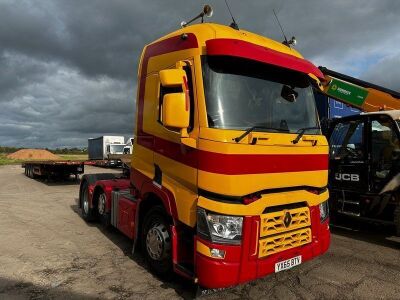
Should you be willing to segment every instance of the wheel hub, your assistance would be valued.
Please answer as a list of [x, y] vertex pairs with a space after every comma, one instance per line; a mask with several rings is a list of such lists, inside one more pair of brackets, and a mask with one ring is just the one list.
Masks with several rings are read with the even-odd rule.
[[155, 260], [162, 260], [170, 249], [171, 248], [170, 239], [167, 228], [162, 224], [155, 224], [148, 232], [146, 238], [146, 245], [147, 251], [151, 258]]
[[105, 194], [103, 193], [99, 196], [98, 205], [98, 211], [100, 215], [103, 215], [105, 212], [105, 201], [106, 203]]

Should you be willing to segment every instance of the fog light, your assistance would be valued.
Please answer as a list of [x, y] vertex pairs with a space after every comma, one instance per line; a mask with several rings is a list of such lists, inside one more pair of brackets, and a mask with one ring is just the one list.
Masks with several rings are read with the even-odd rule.
[[211, 257], [216, 258], [218, 258], [223, 259], [225, 256], [225, 250], [223, 250], [212, 248], [211, 250], [210, 248]]

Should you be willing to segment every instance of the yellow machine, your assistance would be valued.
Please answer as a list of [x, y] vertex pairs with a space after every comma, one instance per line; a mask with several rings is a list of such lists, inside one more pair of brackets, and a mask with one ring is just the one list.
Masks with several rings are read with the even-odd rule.
[[385, 110], [400, 110], [400, 93], [374, 84], [354, 78], [344, 74], [339, 73], [321, 66], [320, 69], [325, 76], [322, 86], [322, 93], [332, 98], [345, 104], [359, 109], [364, 112], [373, 112]]
[[330, 141], [330, 173], [329, 178], [331, 216], [343, 215], [357, 219], [396, 225], [397, 235], [400, 235], [400, 132], [399, 128], [400, 120], [400, 93], [324, 68], [320, 68], [325, 77], [323, 93], [328, 96], [353, 107], [360, 109], [363, 113], [351, 116], [330, 120], [328, 134]]

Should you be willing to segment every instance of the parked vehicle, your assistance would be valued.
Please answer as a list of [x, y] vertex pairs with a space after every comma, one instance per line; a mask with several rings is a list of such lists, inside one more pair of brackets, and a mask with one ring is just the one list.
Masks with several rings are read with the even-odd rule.
[[80, 161], [29, 161], [23, 163], [22, 166], [25, 170], [25, 175], [31, 178], [43, 178], [47, 180], [52, 179], [66, 179], [73, 175], [77, 180], [79, 175], [84, 173], [84, 162]]
[[[216, 24], [207, 23], [184, 27], [157, 40], [144, 48], [139, 65], [139, 74], [134, 147], [129, 177], [116, 178], [116, 174], [84, 175], [81, 182], [79, 198], [83, 218], [88, 221], [99, 220], [107, 225], [111, 224], [134, 241], [134, 250], [140, 247], [149, 266], [155, 273], [162, 275], [174, 271], [206, 288], [222, 288], [245, 282], [294, 267], [326, 252], [330, 243], [329, 220], [327, 204], [328, 156], [328, 141], [320, 132], [312, 87], [317, 87], [324, 77], [320, 70], [304, 58], [287, 43], [283, 44], [244, 30]], [[210, 11], [207, 5], [202, 17]]]
[[368, 112], [357, 115], [336, 119], [330, 121], [328, 134], [330, 147], [330, 172], [329, 179], [331, 212], [333, 216], [340, 214], [363, 220], [392, 224], [396, 226], [397, 232], [400, 236], [400, 141], [399, 123], [400, 119], [400, 93], [395, 91], [324, 68], [320, 68], [326, 77], [323, 93], [347, 105]]
[[123, 150], [125, 146], [124, 140], [124, 136], [100, 136], [102, 137], [88, 139], [88, 156], [89, 160], [101, 160], [108, 159], [109, 154], [123, 154]]
[[121, 158], [124, 154], [124, 149], [126, 146], [123, 136], [100, 136], [102, 137], [88, 139], [88, 156], [89, 160], [93, 160], [95, 165], [101, 166], [114, 167], [121, 166]]
[[134, 142], [134, 138], [133, 137], [126, 139], [126, 145], [123, 150], [124, 154], [132, 154], [132, 151]]
[[333, 120], [330, 136], [330, 174], [329, 179], [331, 195], [330, 201], [332, 213], [335, 214], [339, 213], [360, 219], [377, 221], [396, 225], [397, 232], [400, 236], [400, 195], [398, 189], [400, 185], [400, 134], [399, 130], [400, 110], [364, 113], [359, 115]]

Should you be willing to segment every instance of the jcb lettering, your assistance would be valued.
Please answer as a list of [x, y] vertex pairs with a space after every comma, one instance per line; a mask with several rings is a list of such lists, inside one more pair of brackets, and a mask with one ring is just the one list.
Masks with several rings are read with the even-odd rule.
[[360, 179], [358, 174], [353, 174], [339, 173], [335, 173], [335, 179], [341, 181], [351, 181], [358, 182]]

